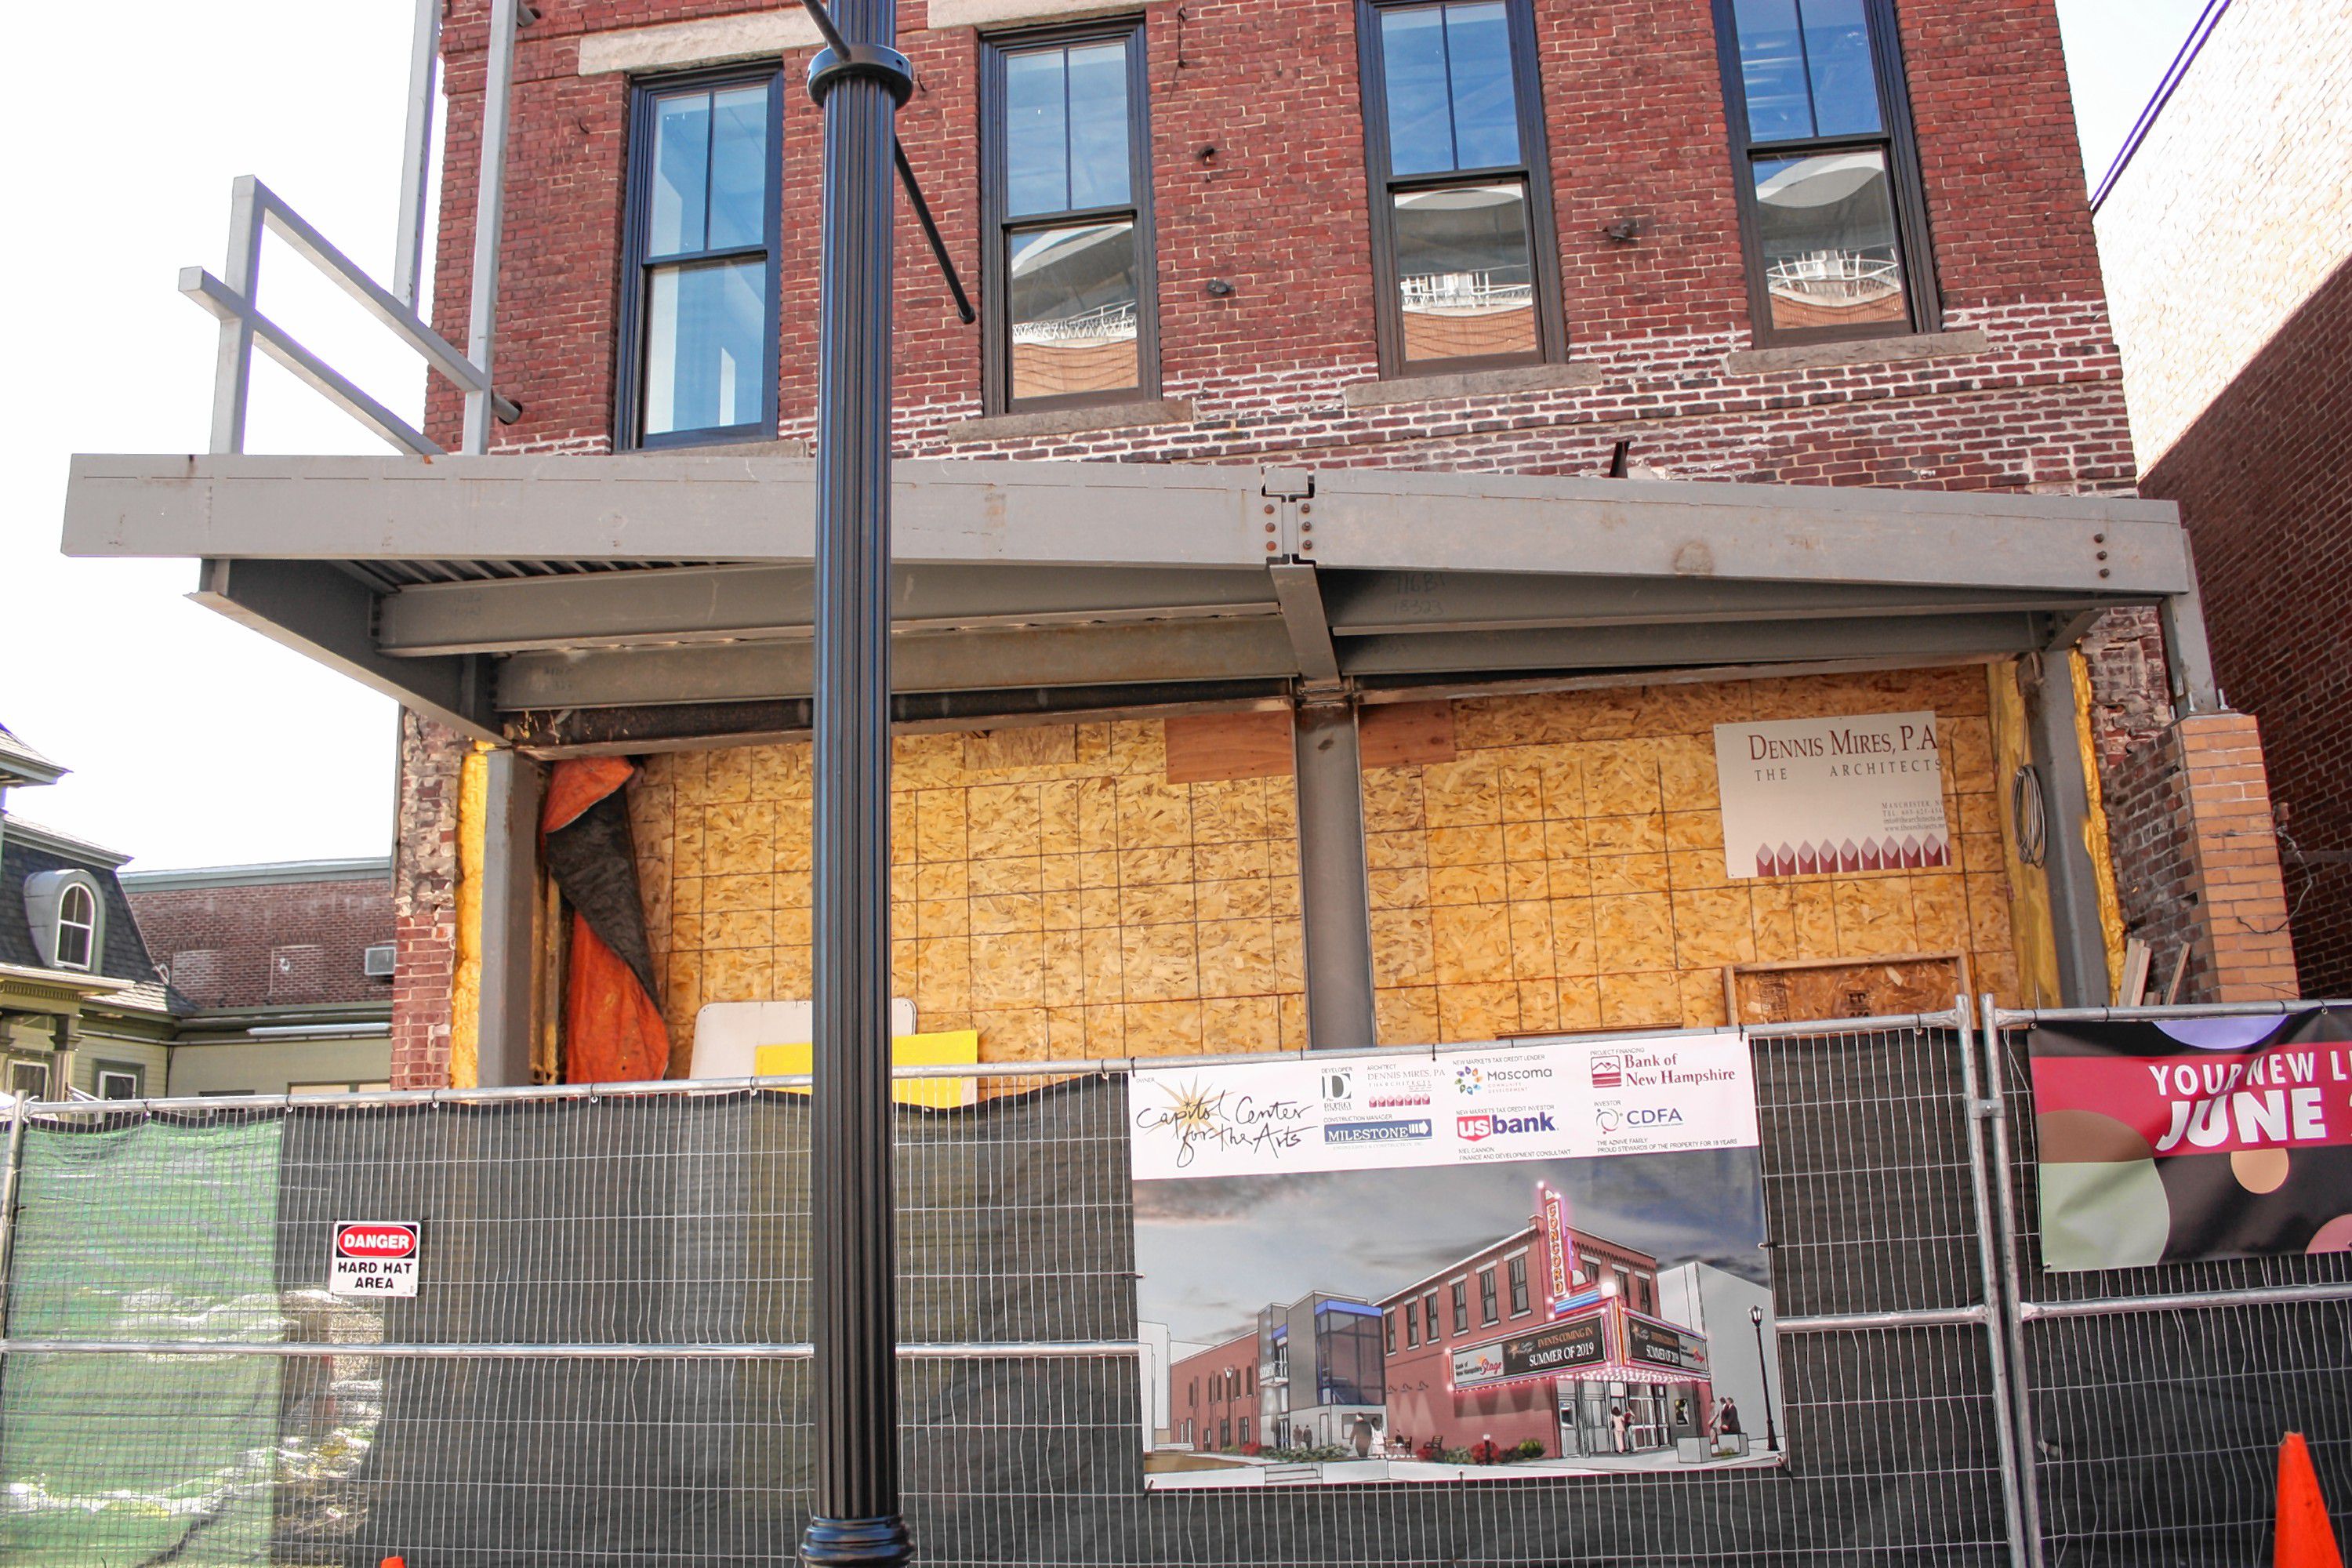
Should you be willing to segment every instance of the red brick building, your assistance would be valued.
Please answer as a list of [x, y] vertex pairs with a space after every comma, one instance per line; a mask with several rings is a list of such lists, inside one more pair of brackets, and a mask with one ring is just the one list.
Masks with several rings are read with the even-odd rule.
[[1632, 1367], [1627, 1347], [1636, 1321], [1661, 1331], [1660, 1339], [1696, 1346], [1703, 1364], [1705, 1342], [1659, 1318], [1656, 1258], [1570, 1226], [1560, 1232], [1569, 1243], [1558, 1257], [1540, 1212], [1522, 1229], [1381, 1300], [1387, 1341], [1388, 1439], [1416, 1455], [1492, 1444], [1503, 1451], [1532, 1440], [1550, 1458], [1613, 1452], [1612, 1415], [1627, 1412], [1629, 1452], [1667, 1447], [1675, 1436], [1696, 1435], [1704, 1424], [1709, 1388], [1704, 1373]]
[[1171, 1363], [1171, 1441], [1198, 1450], [1238, 1449], [1265, 1442], [1262, 1418], [1259, 1415], [1259, 1336], [1255, 1330]]
[[[1932, 994], [2108, 1002], [2124, 968], [2127, 898], [2185, 1001], [2292, 991], [2256, 739], [2217, 702], [2178, 518], [2140, 500], [2051, 4], [1932, 0], [1566, 6], [1550, 0], [1339, 0], [1270, 7], [1231, 0], [907, 0], [898, 37], [920, 83], [898, 126], [982, 314], [961, 327], [910, 225], [898, 253], [893, 984], [925, 1029], [976, 1029], [984, 1058], [1153, 1055], [1721, 1023], [1743, 968], [1813, 965], [1867, 987], [1890, 956], [1926, 955]], [[816, 358], [819, 118], [798, 85], [816, 39], [800, 12], [722, 0], [549, 7], [516, 37], [493, 376], [521, 414], [466, 460], [84, 459], [68, 508], [72, 549], [205, 556], [221, 607], [403, 696], [397, 1080], [512, 1082], [562, 1070], [562, 943], [531, 824], [544, 770], [559, 759], [623, 755], [651, 981], [680, 1074], [703, 1009], [809, 996], [809, 469]], [[1734, 879], [1723, 864], [1711, 728], [1724, 722], [1923, 710], [1936, 713], [1957, 862], [1937, 869]], [[456, 0], [441, 38], [450, 107], [433, 315], [465, 340], [487, 75], [487, 5]], [[459, 440], [456, 395], [435, 394], [428, 434]]]

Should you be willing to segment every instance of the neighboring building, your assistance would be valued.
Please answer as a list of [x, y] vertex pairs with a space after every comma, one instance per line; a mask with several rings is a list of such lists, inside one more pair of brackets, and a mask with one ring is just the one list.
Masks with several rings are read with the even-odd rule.
[[[2143, 493], [2178, 502], [2196, 544], [2217, 681], [2232, 704], [2261, 720], [2267, 742], [2273, 799], [2284, 837], [2295, 955], [2305, 995], [2352, 995], [2352, 754], [2342, 742], [2352, 722], [2352, 627], [2330, 601], [2352, 567], [2352, 10], [2338, 0], [2221, 0], [2208, 10], [2105, 184], [2096, 224], [2114, 304]], [[2158, 931], [2178, 923], [2183, 872], [2125, 886], [2126, 918]], [[2261, 909], [2217, 915], [2223, 940], [2261, 941], [2275, 918]], [[2245, 842], [2266, 845], [2270, 825], [2251, 798], [2236, 828]]]
[[1171, 1395], [1171, 1373], [1173, 1363], [1194, 1356], [1208, 1347], [1198, 1342], [1173, 1339], [1167, 1324], [1144, 1321], [1138, 1323], [1142, 1378], [1141, 1435], [1146, 1451], [1175, 1444], [1176, 1421]]
[[1779, 1357], [1769, 1351], [1775, 1330], [1775, 1307], [1769, 1288], [1710, 1264], [1694, 1262], [1662, 1270], [1658, 1277], [1658, 1313], [1664, 1321], [1686, 1326], [1708, 1342], [1711, 1396], [1733, 1399], [1752, 1449], [1761, 1449], [1769, 1432], [1786, 1429]]
[[60, 1100], [77, 1092], [103, 1099], [131, 1099], [160, 1091], [174, 1026], [171, 1001], [152, 965], [117, 874], [129, 857], [9, 815], [9, 791], [53, 784], [68, 771], [0, 727], [0, 1054], [6, 1093]]
[[1626, 1414], [1628, 1453], [1662, 1448], [1703, 1428], [1707, 1401], [1706, 1340], [1661, 1314], [1656, 1258], [1570, 1226], [1559, 1231], [1567, 1244], [1556, 1264], [1551, 1236], [1538, 1214], [1526, 1227], [1384, 1298], [1388, 1428], [1393, 1440], [1413, 1451], [1470, 1449], [1487, 1441], [1505, 1451], [1531, 1439], [1552, 1458], [1615, 1453], [1614, 1416]]
[[121, 882], [160, 967], [184, 1008], [171, 1058], [169, 1093], [177, 1096], [237, 1092], [320, 1093], [389, 1088], [394, 946], [388, 857], [122, 873]]
[[1171, 1439], [1176, 1445], [1200, 1450], [1238, 1449], [1261, 1441], [1263, 1424], [1259, 1412], [1260, 1334], [1254, 1330], [1177, 1360], [1171, 1364]]
[[[898, 270], [893, 984], [926, 1030], [976, 1030], [983, 1059], [1127, 1057], [1721, 1024], [1740, 966], [1815, 965], [1861, 1013], [1895, 957], [1927, 964], [1913, 1011], [1967, 987], [2010, 1002], [2108, 1003], [2124, 965], [2123, 896], [2187, 1000], [2272, 999], [2294, 989], [2253, 725], [2219, 707], [2176, 511], [2131, 496], [2135, 468], [2051, 0], [1565, 5], [1557, 0], [935, 0], [899, 7], [922, 88], [898, 125], [985, 321], [957, 326], [908, 232]], [[703, 1005], [810, 995], [810, 619], [819, 116], [799, 89], [815, 31], [788, 6], [614, 0], [547, 12], [518, 37], [495, 374], [522, 412], [469, 458], [80, 458], [67, 507], [70, 551], [204, 558], [206, 602], [404, 702], [394, 898], [400, 949], [392, 1072], [402, 1086], [530, 1082], [572, 1058], [685, 1063]], [[1940, 865], [1732, 878], [1719, 843], [1718, 722], [1933, 711], [1953, 854]], [[465, 341], [485, 92], [486, 6], [459, 0], [443, 34], [452, 124], [434, 303], [440, 331]], [[623, 815], [589, 822], [594, 791], [555, 791], [582, 847], [541, 851], [541, 791], [633, 758]], [[607, 1005], [556, 1018], [586, 955]], [[425, 424], [443, 447], [462, 439], [457, 399], [436, 389]]]

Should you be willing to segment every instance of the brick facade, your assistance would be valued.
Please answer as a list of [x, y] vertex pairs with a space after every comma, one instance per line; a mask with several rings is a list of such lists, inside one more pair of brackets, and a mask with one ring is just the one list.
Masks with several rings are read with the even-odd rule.
[[[2128, 491], [2134, 472], [2117, 353], [2106, 318], [2053, 9], [2046, 1], [1989, 7], [1969, 0], [1907, 0], [1899, 12], [1941, 299], [1940, 336], [1883, 352], [1855, 343], [1758, 362], [1753, 348], [1716, 37], [1707, 5], [1575, 7], [1538, 0], [1535, 10], [1568, 363], [1519, 390], [1445, 396], [1379, 379], [1355, 11], [1341, 0], [1272, 7], [1234, 0], [1147, 0], [1150, 130], [1163, 423], [1042, 433], [1037, 424], [982, 419], [980, 333], [957, 325], [912, 222], [899, 225], [896, 379], [898, 447], [907, 455], [1203, 462], [1275, 461], [1553, 474], [1601, 474], [1620, 439], [1662, 478], [2095, 494]], [[629, 79], [618, 72], [581, 75], [583, 34], [751, 14], [738, 0], [627, 0], [587, 9], [551, 8], [519, 39], [500, 293], [499, 378], [527, 414], [493, 437], [501, 450], [593, 453], [611, 449]], [[920, 79], [899, 128], [966, 279], [980, 280], [978, 35], [968, 26], [925, 30], [923, 6], [906, 4], [899, 40]], [[809, 52], [785, 53], [779, 438], [813, 436], [820, 205], [818, 113], [797, 86]], [[487, 0], [453, 0], [445, 42], [450, 109], [435, 300], [438, 325], [462, 341], [467, 310]], [[404, 753], [403, 838], [426, 864], [402, 882], [404, 985], [416, 984], [450, 915], [446, 855], [453, 844], [457, 741], [413, 727]], [[2126, 613], [2102, 624], [2095, 717], [2103, 754], [2116, 762], [2168, 718], [2152, 619]], [[400, 1059], [428, 1074], [446, 1057], [446, 987], [402, 1014]], [[785, 961], [781, 890], [756, 970], [772, 976]], [[663, 908], [659, 877], [649, 896], [658, 944], [693, 910]], [[458, 403], [436, 388], [427, 423], [454, 442]], [[674, 1024], [681, 1009], [682, 947], [665, 955]], [[1052, 5], [999, 6], [1024, 19]], [[1602, 232], [1631, 219], [1631, 244]]]
[[2352, 995], [2352, 760], [2340, 740], [2352, 718], [2352, 622], [2335, 609], [2328, 590], [2352, 570], [2352, 261], [2314, 295], [2146, 477], [2145, 492], [2180, 503], [2198, 553], [2217, 677], [2229, 701], [2263, 721], [2294, 912], [2294, 944], [2305, 995]]
[[2126, 931], [2150, 946], [2150, 990], [2162, 1001], [2184, 946], [2189, 956], [2178, 999], [2183, 1002], [2252, 1002], [2294, 998], [2298, 992], [2258, 726], [2249, 714], [2220, 713], [2192, 716], [2169, 728], [2108, 773], [2106, 803], [2118, 869], [2118, 894]]
[[156, 962], [166, 969], [173, 986], [192, 1004], [205, 1008], [382, 1001], [389, 996], [390, 984], [363, 973], [362, 951], [394, 940], [389, 877], [364, 880], [340, 879], [128, 890], [131, 904]]
[[396, 840], [392, 887], [397, 965], [393, 1030], [393, 1082], [395, 1089], [441, 1087], [448, 1081], [456, 961], [458, 808], [465, 740], [450, 730], [404, 710], [401, 726]]

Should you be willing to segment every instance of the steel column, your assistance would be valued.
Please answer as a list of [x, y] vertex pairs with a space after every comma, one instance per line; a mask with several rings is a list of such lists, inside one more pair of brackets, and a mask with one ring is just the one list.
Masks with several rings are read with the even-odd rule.
[[2193, 552], [2185, 535], [2181, 546], [2187, 558], [2189, 585], [2184, 592], [2166, 596], [2159, 604], [2159, 616], [2168, 666], [2168, 681], [2176, 719], [2222, 710], [2224, 703], [2214, 672]]
[[2041, 1456], [2032, 1400], [2032, 1373], [2022, 1327], [2027, 1302], [2017, 1230], [2017, 1197], [2009, 1131], [2007, 1074], [2000, 1016], [1992, 993], [1981, 995], [1981, 1018], [1990, 1096], [2000, 1109], [1990, 1120], [1996, 1208], [1995, 1234], [2003, 1301], [2002, 1328], [2008, 1344], [2012, 1381], [2008, 1415], [2014, 1426], [2014, 1442], [2021, 1460], [2018, 1491], [2029, 1568], [2043, 1568], [2045, 1558], [2038, 1481]]
[[1977, 1052], [1977, 1038], [1967, 997], [1958, 998], [1961, 1021], [1957, 1036], [1962, 1067], [1971, 1198], [1978, 1238], [1982, 1296], [1988, 1310], [1985, 1321], [1987, 1363], [1996, 1418], [1993, 1425], [2003, 1491], [2003, 1511], [2014, 1568], [2031, 1568], [2036, 1560], [2035, 1547], [2028, 1542], [2024, 1490], [2033, 1484], [2021, 1454], [2014, 1416], [2013, 1371], [2006, 1305], [2014, 1299], [2003, 1287], [2001, 1259], [2006, 1247], [1996, 1212], [1981, 1122], [1997, 1121], [2005, 1113], [1995, 1076], [1990, 1094], [1987, 1094]]
[[1368, 875], [1361, 800], [1360, 751], [1354, 707], [1340, 703], [1303, 705], [1297, 711], [1294, 732], [1308, 1040], [1311, 1048], [1364, 1050], [1377, 1042], [1371, 959]]
[[2032, 757], [2045, 793], [2047, 829], [2045, 867], [2052, 901], [2062, 997], [2070, 1005], [2095, 1005], [2112, 1000], [2097, 879], [2087, 842], [2088, 787], [2077, 724], [2075, 690], [2071, 647], [2052, 647], [2041, 654], [2039, 685], [2028, 692]]
[[500, 748], [488, 753], [480, 925], [482, 947], [478, 1040], [478, 1082], [485, 1087], [522, 1086], [530, 1082], [535, 967], [535, 924], [540, 889], [537, 828], [540, 783], [537, 766], [509, 748]]
[[[469, 302], [468, 358], [480, 372], [485, 388], [495, 383], [495, 329], [502, 236], [504, 184], [520, 0], [491, 0], [480, 133], [480, 152]], [[465, 396], [462, 451], [468, 454], [487, 454], [495, 411], [489, 392], [469, 390]]]
[[843, 0], [837, 15], [848, 58], [827, 48], [811, 65], [811, 91], [822, 100], [824, 131], [816, 479], [814, 867], [814, 1081], [812, 1096], [813, 1369], [815, 1477], [802, 1555], [811, 1564], [898, 1564], [911, 1557], [912, 1543], [900, 1514], [892, 1189], [889, 873], [891, 474], [894, 83], [878, 69], [896, 41], [896, 0]]
[[[210, 449], [215, 454], [243, 454], [249, 398], [251, 354], [256, 331], [248, 315], [222, 316], [217, 351]], [[242, 179], [233, 189], [231, 230], [224, 281], [237, 298], [249, 303], [255, 298], [264, 221], [257, 202], [244, 198]]]

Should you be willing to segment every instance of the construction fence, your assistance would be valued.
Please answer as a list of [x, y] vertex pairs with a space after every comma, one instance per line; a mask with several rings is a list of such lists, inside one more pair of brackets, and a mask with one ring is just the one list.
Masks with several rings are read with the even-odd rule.
[[[2278, 1437], [2305, 1431], [2331, 1499], [2352, 1501], [2352, 1273], [2343, 1254], [2050, 1276], [2037, 1253], [2032, 1105], [2021, 1034], [2036, 1018], [1984, 1005], [1943, 1015], [1753, 1029], [1787, 1466], [1434, 1485], [1145, 1491], [1125, 1062], [902, 1070], [901, 1076], [979, 1079], [948, 1108], [897, 1111], [902, 1422], [908, 1518], [922, 1562], [982, 1565], [1482, 1563], [2251, 1563], [2263, 1555]], [[807, 1100], [779, 1080], [578, 1089], [27, 1106], [10, 1121], [0, 1375], [0, 1563], [50, 1564], [457, 1565], [788, 1563], [794, 1555], [811, 1485]], [[331, 1229], [354, 1218], [425, 1222], [430, 1284], [414, 1296], [359, 1300], [327, 1290]]]

